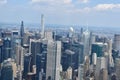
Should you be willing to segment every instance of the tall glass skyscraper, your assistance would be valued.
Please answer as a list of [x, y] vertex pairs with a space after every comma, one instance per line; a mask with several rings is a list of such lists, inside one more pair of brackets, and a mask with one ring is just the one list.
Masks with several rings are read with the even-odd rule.
[[11, 38], [7, 37], [5, 39], [4, 37], [3, 44], [3, 54], [4, 52], [3, 56], [3, 60], [5, 60], [12, 57], [12, 55], [11, 48], [12, 50], [11, 45]]
[[11, 60], [7, 59], [9, 60], [5, 60], [2, 64], [1, 75], [1, 79], [0, 80], [14, 80], [13, 75], [13, 70]]

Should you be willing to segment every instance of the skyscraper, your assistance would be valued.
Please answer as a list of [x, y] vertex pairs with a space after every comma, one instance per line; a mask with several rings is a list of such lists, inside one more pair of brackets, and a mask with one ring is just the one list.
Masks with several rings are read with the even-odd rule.
[[120, 80], [120, 59], [118, 58], [115, 59], [115, 63], [116, 75], [116, 79], [119, 80]]
[[36, 56], [37, 54], [41, 54], [42, 48], [41, 50], [42, 44], [41, 40], [30, 39], [30, 49], [29, 53], [32, 53], [32, 64], [35, 65], [36, 65]]
[[95, 79], [98, 80], [98, 79], [100, 76], [100, 70], [104, 68], [104, 69], [108, 69], [107, 68], [105, 57], [99, 57], [98, 56], [97, 61], [95, 72]]
[[116, 50], [120, 50], [120, 34], [115, 34], [114, 37], [114, 47], [112, 47]]
[[12, 63], [11, 59], [9, 59], [5, 60], [2, 64], [1, 75], [1, 79], [0, 80], [14, 80], [13, 71], [14, 73]]
[[97, 57], [96, 53], [93, 53], [92, 58], [92, 64], [95, 65], [96, 65], [97, 61]]
[[108, 49], [109, 61], [109, 67], [113, 67], [114, 65], [114, 63], [112, 55], [112, 40], [108, 40], [107, 44], [108, 42]]
[[0, 40], [0, 63], [4, 62], [3, 61], [3, 42], [1, 38]]
[[44, 15], [42, 13], [41, 18], [41, 29], [42, 27], [41, 34], [41, 38], [44, 38]]
[[11, 42], [11, 38], [7, 37], [5, 39], [4, 37], [3, 44], [3, 54], [4, 52], [3, 56], [3, 60], [5, 60], [12, 57], [12, 54], [11, 49], [12, 51]]
[[47, 54], [47, 63], [46, 76], [46, 80], [60, 80], [60, 72], [61, 66], [60, 68], [61, 64], [60, 66], [61, 56], [61, 42], [59, 41], [55, 42], [51, 41], [48, 41]]
[[47, 40], [53, 40], [53, 32], [49, 30], [50, 31], [46, 31], [44, 34], [44, 38]]
[[89, 31], [87, 30], [83, 32], [83, 41], [82, 39], [84, 47], [84, 53], [83, 51], [84, 57], [85, 59], [85, 55], [86, 56], [90, 55], [90, 46], [91, 48], [90, 42], [90, 38], [91, 36]]
[[27, 79], [28, 73], [31, 72], [32, 72], [32, 68], [31, 63], [32, 56], [31, 53], [26, 53], [24, 56], [24, 65], [23, 78], [26, 79]]
[[25, 22], [21, 21], [21, 25], [20, 32], [21, 42], [21, 46], [23, 46], [23, 42], [24, 34], [24, 23]]
[[89, 56], [85, 56], [84, 65], [84, 74], [83, 78], [86, 79], [87, 76], [85, 75], [87, 74], [89, 70], [89, 65], [90, 67], [89, 63], [90, 64]]
[[97, 54], [97, 57], [101, 57], [104, 56], [104, 52], [108, 51], [107, 46], [107, 44], [105, 43], [97, 42], [93, 44], [92, 45], [92, 49], [91, 53], [93, 53], [90, 55], [94, 55], [92, 54], [95, 53]]
[[83, 79], [84, 73], [84, 64], [80, 64], [78, 70], [78, 80], [85, 80]]
[[24, 23], [25, 22], [21, 21], [21, 25], [20, 32], [20, 36], [23, 37], [24, 35]]
[[16, 51], [15, 49], [16, 55], [16, 62], [19, 73], [19, 79], [21, 80], [22, 78], [22, 73], [24, 65], [24, 60], [23, 62], [24, 58], [24, 48], [19, 45], [16, 45]]
[[40, 40], [32, 39], [30, 39], [30, 53], [33, 53], [31, 54], [32, 56], [31, 61], [31, 65], [36, 65], [36, 71], [37, 69], [36, 73], [37, 71], [36, 76], [36, 80], [39, 80], [40, 76], [39, 77], [40, 73], [42, 77], [43, 72], [45, 75], [46, 71], [46, 64], [47, 50], [47, 40], [38, 39]]

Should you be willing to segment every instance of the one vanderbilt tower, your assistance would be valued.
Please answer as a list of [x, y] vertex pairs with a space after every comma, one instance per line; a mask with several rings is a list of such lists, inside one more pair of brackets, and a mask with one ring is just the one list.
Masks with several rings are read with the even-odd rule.
[[42, 27], [41, 32], [41, 38], [44, 38], [44, 15], [42, 13], [41, 18], [41, 29]]

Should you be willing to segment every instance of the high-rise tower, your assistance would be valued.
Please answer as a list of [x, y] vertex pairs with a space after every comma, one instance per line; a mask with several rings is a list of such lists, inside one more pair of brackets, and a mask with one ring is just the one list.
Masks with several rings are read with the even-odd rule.
[[17, 70], [16, 64], [13, 59], [9, 58], [7, 59], [2, 62], [1, 71], [1, 79], [0, 80], [13, 80], [17, 77], [16, 74], [16, 68]]
[[41, 32], [41, 38], [44, 38], [44, 15], [42, 13], [41, 18], [41, 29], [42, 27]]
[[115, 34], [114, 37], [114, 45], [113, 49], [118, 50], [120, 50], [120, 45], [119, 47], [120, 43], [120, 34]]
[[24, 66], [23, 60], [24, 58], [23, 59], [24, 55], [24, 48], [19, 45], [16, 45], [15, 49], [16, 47], [15, 51], [16, 53], [16, 63], [18, 68], [19, 74], [19, 80], [23, 79], [22, 78], [22, 73]]
[[87, 30], [83, 32], [83, 43], [84, 47], [83, 51], [84, 49], [83, 54], [84, 54], [83, 58], [85, 58], [86, 55], [87, 57], [90, 53], [90, 49], [91, 45], [90, 42], [90, 38], [91, 36], [89, 31]]
[[25, 22], [21, 21], [21, 25], [20, 32], [21, 42], [21, 46], [23, 46], [23, 42], [24, 32], [24, 23]]
[[4, 62], [3, 61], [3, 41], [4, 40], [0, 39], [0, 63]]
[[120, 59], [118, 57], [117, 59], [116, 57], [115, 62], [116, 74], [117, 80], [120, 80], [120, 75], [119, 77], [120, 73]]
[[13, 54], [12, 56], [12, 49], [11, 42], [11, 38], [7, 37], [5, 39], [4, 37], [3, 44], [3, 53], [5, 53], [1, 56], [3, 56], [3, 60], [5, 60], [9, 58], [12, 58]]
[[61, 57], [61, 42], [59, 41], [55, 42], [51, 41], [48, 41], [47, 52], [47, 65], [46, 69], [47, 67], [46, 72], [46, 80], [60, 80], [60, 76], [61, 64], [60, 65]]
[[24, 35], [24, 23], [25, 22], [21, 21], [21, 25], [20, 32], [20, 36], [23, 37]]

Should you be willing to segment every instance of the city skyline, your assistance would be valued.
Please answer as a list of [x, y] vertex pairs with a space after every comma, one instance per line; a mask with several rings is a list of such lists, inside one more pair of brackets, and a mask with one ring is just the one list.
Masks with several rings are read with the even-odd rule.
[[0, 15], [1, 19], [0, 22], [3, 23], [17, 23], [21, 21], [22, 20], [26, 22], [27, 23], [40, 23], [41, 15], [42, 14], [46, 15], [45, 16], [45, 24], [56, 24], [71, 25], [75, 24], [76, 25], [101, 26], [119, 27], [120, 25], [119, 21], [120, 19], [120, 1], [116, 0], [105, 0], [103, 1], [99, 0], [95, 1], [91, 0], [18, 0], [20, 1], [12, 0], [0, 0], [0, 8], [1, 12]]
[[[72, 28], [71, 26], [69, 30], [65, 30], [65, 26], [64, 29], [59, 29], [56, 25], [56, 29], [54, 26], [54, 30], [51, 30], [52, 27], [47, 30], [45, 29], [48, 28], [44, 26], [45, 21], [46, 21], [43, 14], [41, 16], [41, 26], [37, 29], [25, 29], [25, 25], [24, 21], [21, 21], [19, 29], [13, 28], [8, 29], [8, 27], [6, 28], [0, 28], [0, 80], [119, 80], [120, 78], [120, 35], [116, 32], [111, 34], [112, 31], [106, 28], [105, 30], [111, 33], [109, 33], [105, 34], [104, 30], [103, 28], [102, 33], [95, 33], [99, 31], [100, 30], [91, 31], [93, 30], [85, 29], [82, 27], [75, 31], [73, 27]], [[10, 25], [8, 26], [14, 26], [12, 25], [8, 24]]]

